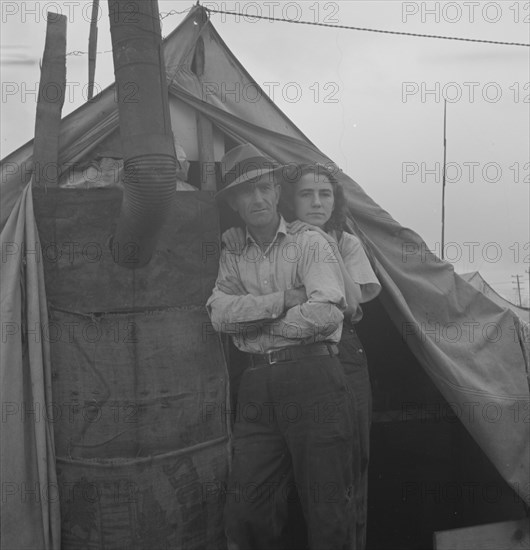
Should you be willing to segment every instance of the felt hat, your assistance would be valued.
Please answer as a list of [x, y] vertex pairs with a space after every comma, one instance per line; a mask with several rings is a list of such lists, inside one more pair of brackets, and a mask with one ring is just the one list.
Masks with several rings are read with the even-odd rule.
[[274, 172], [282, 167], [276, 162], [262, 153], [252, 145], [248, 143], [236, 147], [225, 154], [221, 162], [222, 188], [215, 196], [216, 199], [224, 199], [233, 190], [237, 187], [244, 184], [255, 183], [268, 174], [272, 181]]

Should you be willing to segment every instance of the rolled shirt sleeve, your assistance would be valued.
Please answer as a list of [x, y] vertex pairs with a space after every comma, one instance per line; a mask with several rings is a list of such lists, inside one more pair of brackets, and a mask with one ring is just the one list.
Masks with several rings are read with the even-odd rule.
[[365, 303], [375, 298], [381, 292], [381, 286], [371, 266], [367, 256], [359, 239], [354, 235], [344, 232], [339, 243], [339, 249], [346, 269], [352, 280], [360, 285], [361, 295], [360, 303]]
[[[280, 291], [265, 295], [239, 294], [246, 291], [244, 284], [240, 277], [237, 262], [239, 256], [223, 249], [220, 259], [218, 277], [212, 293], [206, 304], [214, 329], [220, 332], [232, 333], [237, 331], [237, 324], [275, 319], [281, 316], [284, 310], [284, 292]], [[232, 288], [232, 295], [225, 291]]]

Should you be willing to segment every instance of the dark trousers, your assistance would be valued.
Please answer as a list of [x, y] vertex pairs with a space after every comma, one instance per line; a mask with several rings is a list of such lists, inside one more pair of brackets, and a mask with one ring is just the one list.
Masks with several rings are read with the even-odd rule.
[[366, 354], [353, 325], [344, 322], [342, 337], [339, 346], [339, 358], [343, 367], [348, 385], [355, 398], [357, 429], [359, 434], [360, 450], [360, 463], [353, 466], [360, 469], [360, 480], [355, 488], [356, 514], [356, 550], [363, 550], [366, 546], [367, 508], [370, 430], [372, 413], [372, 396]]
[[338, 357], [319, 356], [264, 367], [250, 368], [244, 372], [240, 383], [233, 437], [233, 459], [226, 499], [225, 517], [226, 531], [230, 549], [249, 550], [289, 549], [288, 527], [291, 504], [299, 498], [307, 527], [308, 546], [313, 550], [350, 550], [355, 547], [356, 506], [355, 489], [359, 475], [352, 466], [359, 451], [359, 441], [355, 426], [355, 404]]

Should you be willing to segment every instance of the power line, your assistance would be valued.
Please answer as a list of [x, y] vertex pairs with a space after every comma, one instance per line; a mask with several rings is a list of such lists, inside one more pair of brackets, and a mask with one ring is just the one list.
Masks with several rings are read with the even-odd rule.
[[[180, 11], [178, 10], [171, 10], [167, 12], [160, 12], [159, 17], [161, 21], [165, 19], [170, 16], [177, 15], [181, 15], [188, 12], [192, 9], [191, 7]], [[85, 51], [76, 50], [66, 53], [66, 56], [79, 56], [89, 54]], [[97, 55], [102, 54], [112, 53], [112, 49], [108, 50], [95, 52]]]
[[162, 20], [173, 15], [180, 15], [188, 12], [192, 9], [191, 7], [181, 11], [175, 10], [171, 10], [168, 12], [160, 12], [159, 16], [161, 21]]
[[[85, 51], [75, 50], [67, 53], [66, 52], [66, 56], [73, 56], [88, 55], [88, 52]], [[110, 50], [100, 51], [94, 52], [97, 54], [112, 53], [113, 50], [111, 48]]]
[[453, 40], [470, 42], [491, 44], [530, 47], [530, 44], [514, 42], [495, 41], [489, 40], [477, 39], [458, 37], [452, 37], [437, 35], [431, 35], [398, 31], [393, 31], [343, 25], [338, 25], [308, 21], [278, 18], [274, 17], [221, 10], [203, 7], [209, 12], [260, 19], [298, 24], [302, 24], [348, 30], [352, 30], [397, 35], [421, 38], [428, 38], [448, 40]]

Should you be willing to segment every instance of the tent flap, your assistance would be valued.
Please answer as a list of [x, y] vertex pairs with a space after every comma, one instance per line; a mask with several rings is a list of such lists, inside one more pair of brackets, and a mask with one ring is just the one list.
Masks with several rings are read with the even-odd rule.
[[42, 335], [42, 328], [46, 326], [48, 318], [40, 244], [34, 218], [31, 185], [31, 181], [19, 197], [1, 234], [2, 257], [1, 268], [1, 301], [3, 325], [2, 334], [0, 384], [2, 407], [2, 429], [0, 433], [2, 494], [2, 512], [0, 520], [1, 548], [8, 550], [58, 550], [60, 546], [60, 521], [58, 488], [55, 467], [55, 451], [54, 444], [51, 386], [51, 368], [49, 342]]

